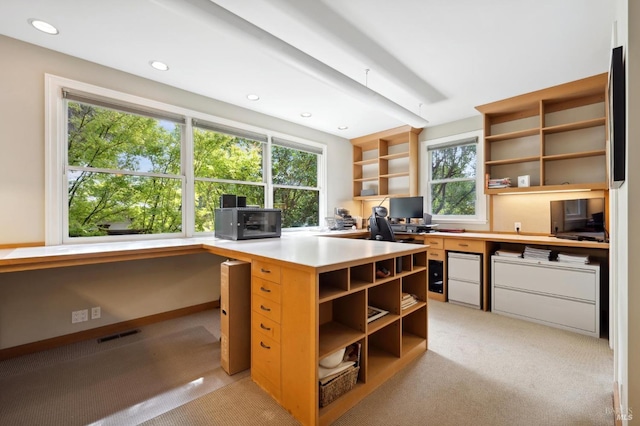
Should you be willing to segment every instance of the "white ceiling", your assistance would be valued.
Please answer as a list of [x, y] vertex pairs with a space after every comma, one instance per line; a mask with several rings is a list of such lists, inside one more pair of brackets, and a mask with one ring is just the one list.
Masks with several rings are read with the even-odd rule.
[[[214, 0], [0, 0], [0, 34], [24, 41], [349, 139], [408, 123], [397, 114], [381, 109], [374, 99], [391, 102], [428, 121], [427, 127], [477, 115], [474, 106], [604, 72], [608, 69], [613, 17], [613, 1], [597, 0]], [[30, 17], [45, 20], [59, 28], [60, 34], [54, 37], [35, 30], [26, 22]], [[337, 86], [335, 80], [355, 80], [358, 96]], [[309, 71], [309, 63], [319, 64], [333, 73], [329, 78]], [[148, 62], [155, 59], [168, 63], [171, 69], [164, 73], [151, 68]], [[218, 17], [235, 13], [236, 23], [227, 24]], [[302, 66], [290, 60], [290, 53], [306, 58]], [[255, 103], [246, 99], [248, 93], [258, 94], [261, 99]], [[291, 45], [283, 47], [266, 32]], [[301, 118], [300, 112], [312, 112], [311, 118]], [[337, 130], [343, 124], [350, 129]]]

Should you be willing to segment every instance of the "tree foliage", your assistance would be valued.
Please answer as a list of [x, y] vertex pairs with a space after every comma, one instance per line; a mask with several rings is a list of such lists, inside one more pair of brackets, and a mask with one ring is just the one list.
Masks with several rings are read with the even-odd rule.
[[475, 182], [476, 172], [476, 144], [451, 146], [431, 151], [431, 168], [432, 214], [439, 215], [475, 215], [476, 186]]
[[[74, 102], [68, 102], [68, 186], [69, 236], [106, 235], [116, 233], [145, 233], [149, 234], [182, 232], [183, 188], [181, 146], [182, 126], [175, 123]], [[195, 232], [210, 232], [214, 230], [215, 212], [222, 194], [233, 194], [245, 196], [248, 204], [264, 207], [266, 182], [263, 175], [264, 147], [262, 143], [194, 127], [194, 206]], [[317, 155], [280, 147], [273, 147], [273, 181], [288, 186], [317, 187]], [[275, 207], [283, 209], [283, 227], [318, 224], [318, 191], [286, 187], [277, 189], [274, 195]]]

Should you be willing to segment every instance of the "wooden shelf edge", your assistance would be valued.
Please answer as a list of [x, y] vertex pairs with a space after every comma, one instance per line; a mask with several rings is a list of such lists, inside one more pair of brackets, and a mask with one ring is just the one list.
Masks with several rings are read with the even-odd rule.
[[485, 141], [490, 142], [495, 142], [524, 137], [536, 135], [540, 133], [540, 128], [532, 128], [519, 131], [512, 132], [494, 135], [485, 136]]
[[601, 118], [592, 119], [552, 126], [542, 128], [542, 132], [545, 134], [551, 134], [570, 131], [583, 129], [605, 125], [606, 121], [605, 117], [599, 117]]
[[546, 155], [542, 157], [542, 161], [554, 161], [571, 159], [584, 158], [589, 157], [602, 156], [606, 155], [606, 149], [598, 150], [587, 151], [572, 153], [562, 154]]
[[485, 166], [493, 166], [502, 165], [515, 164], [527, 162], [536, 162], [540, 161], [541, 156], [532, 156], [528, 157], [524, 157], [508, 159], [500, 160], [490, 160], [485, 162]]
[[570, 184], [558, 185], [550, 185], [526, 187], [515, 187], [492, 189], [485, 188], [485, 195], [491, 195], [526, 193], [533, 192], [538, 193], [549, 192], [580, 191], [607, 190], [609, 185], [605, 182], [601, 183]]

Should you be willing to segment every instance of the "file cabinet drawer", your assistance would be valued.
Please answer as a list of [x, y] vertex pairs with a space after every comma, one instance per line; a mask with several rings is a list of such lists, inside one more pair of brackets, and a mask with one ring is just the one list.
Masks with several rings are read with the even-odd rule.
[[260, 261], [253, 260], [252, 263], [252, 275], [275, 283], [280, 283], [281, 270], [280, 266], [271, 263]]
[[467, 239], [446, 239], [444, 242], [444, 249], [452, 251], [458, 251], [478, 253], [484, 253], [484, 241], [475, 240]]
[[252, 331], [260, 333], [270, 338], [279, 343], [280, 343], [280, 325], [276, 322], [265, 316], [259, 313], [254, 312], [252, 316]]
[[277, 323], [280, 324], [281, 312], [281, 305], [269, 299], [259, 295], [253, 293], [252, 298], [252, 310], [257, 313], [260, 314]]
[[255, 276], [252, 279], [252, 292], [257, 295], [264, 297], [277, 303], [281, 302], [281, 285]]

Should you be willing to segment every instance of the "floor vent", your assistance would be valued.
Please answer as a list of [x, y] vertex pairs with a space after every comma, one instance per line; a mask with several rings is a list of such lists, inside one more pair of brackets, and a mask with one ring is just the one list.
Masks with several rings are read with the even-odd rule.
[[101, 343], [105, 342], [119, 338], [126, 337], [135, 334], [140, 333], [141, 330], [137, 329], [133, 329], [135, 330], [131, 330], [107, 336], [97, 339], [97, 343]]

